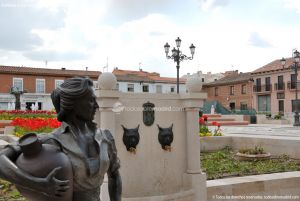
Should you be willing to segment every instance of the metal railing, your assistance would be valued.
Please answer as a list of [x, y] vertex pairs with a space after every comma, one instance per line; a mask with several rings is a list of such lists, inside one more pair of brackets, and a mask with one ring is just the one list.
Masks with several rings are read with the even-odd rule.
[[294, 82], [290, 82], [290, 80], [287, 84], [288, 89], [293, 90], [295, 90], [296, 89], [296, 85], [297, 83], [297, 88], [299, 91], [300, 89], [300, 81]]
[[270, 84], [266, 85], [254, 85], [253, 87], [253, 91], [257, 93], [261, 93], [272, 92], [272, 85]]
[[274, 86], [274, 88], [276, 91], [285, 90], [285, 83], [275, 83]]

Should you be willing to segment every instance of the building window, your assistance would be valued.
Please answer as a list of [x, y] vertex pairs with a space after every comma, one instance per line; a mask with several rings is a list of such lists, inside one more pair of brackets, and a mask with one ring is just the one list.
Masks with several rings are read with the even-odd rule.
[[149, 85], [143, 85], [143, 92], [149, 92]]
[[130, 92], [134, 92], [134, 84], [128, 84], [127, 87], [127, 91]]
[[158, 93], [162, 93], [162, 85], [156, 85], [156, 92]]
[[45, 79], [36, 79], [36, 93], [45, 93]]
[[171, 93], [175, 92], [175, 87], [173, 86], [172, 85], [170, 89]]
[[215, 96], [218, 96], [218, 87], [215, 87]]
[[285, 99], [285, 93], [277, 93], [277, 99]]
[[246, 84], [243, 84], [241, 87], [241, 92], [242, 94], [246, 94]]
[[205, 82], [205, 78], [202, 78], [202, 82]]
[[14, 87], [19, 91], [23, 91], [23, 78], [13, 78], [13, 87]]
[[119, 83], [117, 83], [115, 89], [117, 91], [119, 91]]
[[[292, 103], [292, 112], [295, 112], [296, 109], [296, 100], [291, 100]], [[298, 111], [299, 111], [299, 108], [298, 108]], [[299, 101], [299, 100], [298, 100]], [[300, 106], [299, 106], [300, 107]]]
[[59, 87], [64, 81], [65, 80], [55, 80], [55, 89]]
[[234, 86], [230, 86], [230, 95], [234, 95]]
[[247, 103], [245, 102], [241, 102], [240, 105], [240, 110], [247, 110], [248, 108], [247, 107]]

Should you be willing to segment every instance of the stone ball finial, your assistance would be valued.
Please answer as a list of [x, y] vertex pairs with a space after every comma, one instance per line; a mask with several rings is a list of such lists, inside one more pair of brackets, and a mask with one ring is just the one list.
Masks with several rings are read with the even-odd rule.
[[202, 88], [202, 81], [201, 77], [197, 76], [190, 76], [192, 77], [188, 77], [186, 83], [186, 87], [189, 93], [194, 93], [201, 92]]
[[113, 73], [109, 72], [105, 72], [101, 74], [98, 79], [98, 84], [100, 89], [107, 90], [111, 90], [115, 88], [117, 83], [117, 81], [116, 77]]

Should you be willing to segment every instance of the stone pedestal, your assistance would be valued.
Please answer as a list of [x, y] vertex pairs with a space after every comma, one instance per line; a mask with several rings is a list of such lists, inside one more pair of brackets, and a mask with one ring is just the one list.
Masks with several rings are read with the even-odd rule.
[[96, 93], [97, 98], [97, 102], [99, 106], [100, 116], [98, 113], [98, 122], [100, 122], [100, 123], [99, 127], [102, 129], [106, 129], [110, 130], [113, 135], [115, 135], [115, 128], [116, 124], [115, 117], [115, 112], [113, 111], [114, 105], [118, 102], [120, 93], [116, 91], [108, 90], [97, 90]]

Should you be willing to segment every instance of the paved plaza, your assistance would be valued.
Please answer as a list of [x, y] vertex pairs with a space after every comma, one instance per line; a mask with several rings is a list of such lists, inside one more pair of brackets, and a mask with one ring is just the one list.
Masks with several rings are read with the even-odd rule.
[[[300, 127], [295, 127], [291, 125], [286, 125], [266, 124], [249, 124], [251, 125], [243, 126], [224, 126], [221, 128], [224, 135], [247, 135], [268, 136], [278, 136], [295, 137], [300, 138]], [[216, 129], [214, 127], [210, 127], [211, 131], [212, 130]]]

